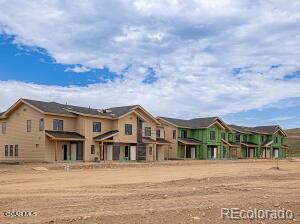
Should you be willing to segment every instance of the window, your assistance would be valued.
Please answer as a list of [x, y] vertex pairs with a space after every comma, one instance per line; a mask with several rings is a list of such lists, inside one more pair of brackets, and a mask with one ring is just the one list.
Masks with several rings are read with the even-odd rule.
[[91, 154], [95, 154], [95, 145], [91, 145]]
[[6, 134], [6, 122], [2, 122], [2, 134]]
[[264, 142], [264, 136], [261, 136], [261, 142]]
[[215, 140], [216, 138], [215, 131], [210, 131], [210, 140]]
[[173, 139], [176, 139], [176, 130], [173, 130]]
[[9, 155], [12, 156], [13, 156], [13, 150], [14, 146], [12, 145], [10, 145]]
[[53, 130], [56, 131], [63, 131], [63, 120], [54, 119], [53, 122]]
[[27, 120], [27, 132], [31, 132], [31, 120]]
[[275, 137], [275, 143], [278, 143], [278, 137]]
[[41, 118], [39, 121], [39, 131], [44, 131], [44, 118]]
[[151, 127], [145, 127], [145, 136], [151, 136]]
[[236, 142], [240, 142], [240, 134], [238, 133], [237, 132], [235, 138]]
[[132, 124], [125, 124], [125, 135], [132, 135]]
[[101, 122], [93, 122], [93, 132], [101, 132]]
[[159, 138], [160, 138], [160, 129], [157, 129], [156, 132], [156, 137]]
[[225, 132], [222, 132], [221, 134], [221, 138], [224, 140], [226, 140], [226, 136]]
[[243, 135], [243, 141], [246, 142], [247, 142], [247, 135]]
[[15, 155], [17, 158], [18, 154], [18, 145], [15, 145]]
[[5, 145], [5, 157], [9, 156], [8, 155], [8, 145]]
[[181, 130], [181, 137], [183, 138], [187, 138], [187, 130]]

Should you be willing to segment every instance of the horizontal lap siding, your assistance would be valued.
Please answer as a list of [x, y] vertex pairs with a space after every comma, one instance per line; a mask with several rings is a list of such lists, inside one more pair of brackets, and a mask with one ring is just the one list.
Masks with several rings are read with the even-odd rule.
[[[4, 160], [13, 161], [17, 160], [28, 161], [44, 161], [45, 157], [45, 135], [44, 131], [39, 131], [39, 120], [44, 116], [41, 113], [22, 103], [9, 117], [6, 121], [7, 130], [5, 135], [0, 132], [0, 160]], [[5, 149], [5, 145], [15, 145], [18, 145], [19, 157], [11, 156], [5, 157], [4, 151]], [[27, 120], [31, 120], [31, 132], [27, 132]]]

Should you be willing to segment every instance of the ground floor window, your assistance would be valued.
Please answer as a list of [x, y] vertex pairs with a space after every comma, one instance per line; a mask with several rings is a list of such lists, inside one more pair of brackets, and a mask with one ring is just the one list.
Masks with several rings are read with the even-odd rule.
[[5, 157], [9, 156], [8, 155], [8, 145], [5, 145]]
[[15, 155], [17, 158], [18, 154], [18, 145], [15, 145]]
[[13, 145], [10, 145], [10, 149], [9, 152], [10, 156], [13, 156]]

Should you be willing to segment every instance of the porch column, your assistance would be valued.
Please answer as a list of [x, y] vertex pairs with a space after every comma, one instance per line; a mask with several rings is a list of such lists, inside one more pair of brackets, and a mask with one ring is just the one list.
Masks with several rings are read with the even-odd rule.
[[186, 144], [184, 144], [184, 159], [186, 159]]
[[57, 161], [57, 154], [58, 146], [58, 142], [59, 141], [55, 140], [55, 161]]

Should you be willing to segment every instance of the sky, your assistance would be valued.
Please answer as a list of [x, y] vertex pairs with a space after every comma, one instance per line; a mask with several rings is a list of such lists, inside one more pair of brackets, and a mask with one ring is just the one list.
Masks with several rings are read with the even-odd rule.
[[0, 111], [4, 111], [20, 98], [26, 98], [102, 108], [126, 105], [139, 104], [156, 116], [164, 116], [182, 118], [190, 118], [210, 116], [221, 116], [226, 122], [249, 126], [278, 124], [285, 128], [300, 128], [300, 1], [288, 0], [159, 0], [119, 0], [101, 1], [93, 0], [77, 1], [55, 0], [30, 1], [0, 0]]

